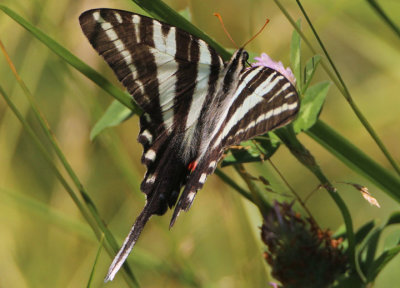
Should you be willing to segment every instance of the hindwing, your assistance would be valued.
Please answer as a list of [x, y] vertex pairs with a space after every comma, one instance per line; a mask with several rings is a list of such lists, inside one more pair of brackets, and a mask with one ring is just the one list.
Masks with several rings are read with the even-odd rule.
[[230, 99], [229, 107], [225, 112], [224, 116], [215, 129], [212, 140], [207, 148], [207, 154], [199, 160], [198, 168], [191, 175], [176, 207], [171, 222], [171, 226], [181, 210], [188, 210], [190, 207], [198, 190], [203, 186], [208, 175], [213, 173], [219, 160], [223, 156], [223, 151], [233, 145], [237, 145], [241, 142], [262, 134], [285, 125], [294, 119], [297, 114], [300, 107], [298, 95], [294, 86], [280, 73], [270, 68], [261, 66], [249, 68], [240, 75], [235, 91]]

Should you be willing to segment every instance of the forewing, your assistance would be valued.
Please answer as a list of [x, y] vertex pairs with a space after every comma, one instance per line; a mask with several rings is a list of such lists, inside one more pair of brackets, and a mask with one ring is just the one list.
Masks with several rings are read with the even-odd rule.
[[209, 79], [218, 77], [219, 70], [223, 65], [223, 61], [214, 50], [203, 41], [182, 30], [175, 27], [148, 17], [125, 11], [110, 9], [95, 9], [84, 12], [79, 18], [82, 29], [92, 45], [111, 67], [119, 79], [143, 110], [150, 115], [153, 125], [170, 131], [173, 125], [182, 115], [184, 108], [190, 109], [190, 103], [202, 104], [208, 93]]

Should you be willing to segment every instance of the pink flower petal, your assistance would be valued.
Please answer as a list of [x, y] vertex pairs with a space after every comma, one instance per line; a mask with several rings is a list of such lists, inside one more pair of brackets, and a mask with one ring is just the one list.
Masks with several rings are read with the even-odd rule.
[[252, 63], [253, 68], [254, 67], [259, 66], [264, 66], [275, 70], [282, 74], [285, 77], [294, 85], [296, 84], [296, 80], [289, 66], [285, 70], [285, 68], [282, 63], [283, 62], [276, 62], [271, 59], [266, 53], [262, 53], [260, 57], [255, 57], [254, 59], [258, 62]]

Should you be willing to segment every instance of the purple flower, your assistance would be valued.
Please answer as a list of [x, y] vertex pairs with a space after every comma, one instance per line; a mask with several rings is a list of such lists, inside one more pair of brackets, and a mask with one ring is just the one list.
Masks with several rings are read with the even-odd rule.
[[294, 85], [296, 84], [296, 79], [294, 75], [289, 67], [285, 69], [285, 68], [282, 63], [283, 62], [276, 62], [271, 59], [266, 53], [262, 53], [260, 57], [256, 57], [254, 58], [257, 62], [250, 64], [254, 67], [259, 66], [264, 66], [275, 70], [279, 72], [284, 76]]

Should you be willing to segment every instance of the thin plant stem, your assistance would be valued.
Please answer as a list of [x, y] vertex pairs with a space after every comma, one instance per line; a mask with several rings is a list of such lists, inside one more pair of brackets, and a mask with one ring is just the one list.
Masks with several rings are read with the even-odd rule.
[[345, 93], [343, 95], [349, 104], [360, 121], [386, 157], [399, 176], [400, 174], [400, 167], [390, 154], [386, 147], [377, 134], [371, 125], [358, 107], [355, 103], [351, 95], [349, 90], [336, 66], [332, 60], [325, 46], [320, 38], [306, 12], [301, 4], [299, 0], [296, 0], [299, 6], [311, 29], [326, 57], [334, 71], [340, 82], [343, 88]]
[[254, 201], [253, 202], [258, 208], [263, 218], [266, 218], [267, 214], [271, 209], [271, 208], [270, 204], [263, 200], [262, 197], [262, 193], [257, 186], [253, 181], [248, 173], [245, 169], [243, 164], [235, 164], [234, 167], [237, 172], [245, 182], [248, 187], [251, 194], [252, 198]]
[[[381, 150], [398, 175], [400, 175], [400, 167], [397, 163], [393, 158], [368, 121], [361, 111], [355, 103], [347, 87], [338, 70], [334, 64], [330, 56], [317, 33], [308, 16], [304, 9], [299, 0], [296, 0], [297, 3], [318, 42], [335, 74], [333, 74], [325, 63], [325, 61], [321, 61], [321, 65], [349, 104], [351, 108], [377, 145]], [[295, 22], [280, 2], [279, 0], [273, 0], [288, 20], [300, 35], [305, 43], [314, 54], [316, 54], [316, 51], [300, 29], [297, 26]]]
[[291, 192], [295, 197], [300, 204], [314, 223], [317, 223], [311, 213], [307, 207], [305, 203], [298, 194], [295, 190], [289, 183], [284, 176], [275, 165], [270, 158], [268, 161], [272, 167], [282, 180]]
[[379, 4], [374, 0], [366, 0], [370, 5], [383, 20], [396, 34], [399, 38], [400, 36], [400, 29], [387, 15]]

